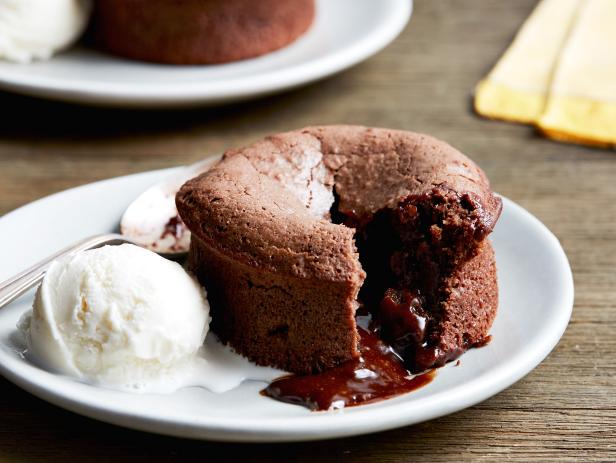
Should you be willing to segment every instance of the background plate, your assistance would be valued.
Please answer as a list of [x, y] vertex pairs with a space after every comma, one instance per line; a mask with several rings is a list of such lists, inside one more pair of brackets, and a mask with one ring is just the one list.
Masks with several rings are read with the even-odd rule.
[[[218, 440], [263, 442], [311, 440], [353, 435], [389, 429], [419, 422], [457, 411], [486, 399], [517, 381], [539, 364], [555, 346], [567, 326], [573, 303], [573, 280], [567, 259], [557, 239], [534, 217], [511, 201], [504, 199], [504, 211], [492, 236], [497, 258], [500, 290], [500, 308], [492, 329], [493, 341], [484, 348], [471, 350], [462, 357], [460, 366], [449, 365], [439, 370], [434, 382], [418, 391], [389, 400], [335, 412], [310, 412], [303, 408], [277, 402], [259, 395], [262, 383], [248, 382], [228, 393], [217, 395], [198, 388], [188, 388], [169, 395], [138, 395], [96, 388], [41, 370], [19, 355], [15, 326], [20, 316], [32, 304], [32, 293], [0, 311], [0, 373], [22, 388], [43, 399], [77, 413], [127, 427], [177, 436]], [[0, 282], [29, 265], [78, 239], [88, 235], [116, 230], [123, 210], [144, 189], [175, 171], [167, 169], [98, 182], [53, 195], [30, 204], [0, 218]]]
[[76, 47], [47, 61], [24, 65], [0, 62], [0, 89], [36, 96], [78, 103], [106, 106], [145, 107], [175, 107], [214, 104], [240, 100], [285, 90], [323, 78], [356, 64], [381, 50], [400, 33], [409, 20], [412, 9], [412, 0], [317, 0], [317, 16], [311, 29], [297, 41], [280, 50], [258, 58], [221, 65], [199, 66], [174, 66], [150, 64], [126, 60], [103, 54], [84, 47]]

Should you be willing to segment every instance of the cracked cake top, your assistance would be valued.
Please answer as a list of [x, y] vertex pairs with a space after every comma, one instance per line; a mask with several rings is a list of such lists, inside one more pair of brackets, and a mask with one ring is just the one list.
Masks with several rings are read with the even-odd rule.
[[315, 127], [269, 136], [246, 147], [227, 151], [220, 162], [207, 172], [185, 184], [175, 198], [181, 218], [198, 238], [217, 248], [221, 253], [273, 272], [333, 281], [363, 280], [364, 276], [354, 242], [354, 229], [330, 221], [330, 209], [338, 197], [338, 210], [359, 218], [371, 216], [381, 209], [395, 207], [407, 197], [429, 194], [435, 189], [452, 192], [459, 196], [472, 211], [478, 238], [482, 239], [492, 231], [501, 209], [501, 200], [493, 194], [485, 174], [468, 158], [448, 144], [426, 135], [403, 131], [341, 125]]

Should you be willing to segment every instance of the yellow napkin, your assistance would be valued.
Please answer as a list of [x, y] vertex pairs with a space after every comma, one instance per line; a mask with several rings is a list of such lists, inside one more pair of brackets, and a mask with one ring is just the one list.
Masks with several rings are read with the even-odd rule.
[[562, 51], [554, 74], [546, 107], [538, 122], [538, 127], [549, 136], [561, 140], [603, 145], [611, 145], [616, 143], [616, 0], [586, 0], [583, 4], [574, 27]]
[[478, 113], [490, 117], [536, 124], [543, 133], [555, 139], [601, 145], [612, 145], [616, 143], [616, 0], [542, 0], [523, 26], [510, 47], [488, 76], [476, 87], [475, 106]]
[[552, 74], [560, 52], [582, 0], [543, 0], [537, 6], [520, 30], [511, 45], [486, 78], [478, 84], [475, 95], [475, 108], [478, 113], [487, 117], [529, 123], [537, 121], [543, 111], [552, 78]]

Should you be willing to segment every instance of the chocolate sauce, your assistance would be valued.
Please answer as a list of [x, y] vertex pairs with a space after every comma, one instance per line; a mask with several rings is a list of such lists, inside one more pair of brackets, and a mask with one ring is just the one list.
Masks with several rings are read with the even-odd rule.
[[444, 351], [440, 348], [431, 344], [427, 337], [428, 327], [431, 317], [424, 308], [425, 300], [418, 291], [411, 291], [407, 289], [396, 289], [388, 288], [380, 304], [376, 317], [371, 323], [371, 329], [378, 332], [380, 337], [391, 346], [394, 350], [404, 361], [405, 367], [412, 372], [420, 372], [428, 369], [442, 366], [461, 355], [465, 349], [455, 348], [449, 351]]
[[184, 232], [185, 226], [178, 215], [170, 218], [168, 222], [164, 225], [164, 228], [160, 238], [163, 239], [167, 236], [171, 236], [177, 239], [181, 238]]
[[434, 370], [411, 378], [399, 356], [375, 335], [360, 327], [360, 358], [346, 362], [318, 374], [306, 376], [286, 376], [273, 381], [261, 394], [284, 402], [303, 406], [313, 410], [331, 410], [378, 401], [415, 390], [431, 382], [435, 375]]
[[399, 354], [407, 350], [409, 346], [421, 345], [424, 341], [426, 334], [427, 323], [429, 318], [423, 308], [424, 301], [419, 292], [412, 292], [406, 289], [399, 290], [388, 288], [380, 304], [379, 319], [383, 338], [387, 340]]

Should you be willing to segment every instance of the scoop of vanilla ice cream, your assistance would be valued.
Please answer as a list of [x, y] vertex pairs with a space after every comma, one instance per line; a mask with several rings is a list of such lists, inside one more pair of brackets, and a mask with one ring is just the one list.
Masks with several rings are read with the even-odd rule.
[[91, 0], [0, 0], [0, 57], [15, 62], [25, 63], [38, 59], [47, 59], [56, 52], [69, 46], [82, 34], [88, 22], [92, 8]]
[[20, 328], [25, 332], [29, 353], [35, 360], [52, 370], [71, 375], [99, 384], [122, 389], [147, 389], [154, 382], [172, 379], [193, 359], [202, 345], [209, 326], [209, 306], [203, 289], [180, 265], [136, 246], [125, 244], [118, 246], [108, 246], [83, 252], [52, 264], [37, 292], [31, 316], [23, 321]]

